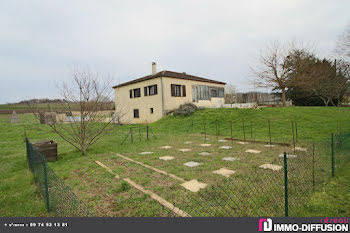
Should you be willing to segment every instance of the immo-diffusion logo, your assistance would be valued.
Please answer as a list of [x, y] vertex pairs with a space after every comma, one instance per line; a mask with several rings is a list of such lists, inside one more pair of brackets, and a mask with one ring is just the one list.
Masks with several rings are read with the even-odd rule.
[[259, 219], [259, 231], [272, 231], [272, 220], [268, 218], [263, 218]]
[[334, 218], [333, 221], [322, 221], [323, 219], [322, 218], [320, 223], [273, 223], [272, 219], [268, 218], [263, 218], [259, 219], [259, 231], [262, 232], [299, 232], [297, 231], [308, 232], [318, 231], [321, 232], [348, 232], [349, 230], [348, 219], [339, 218]]

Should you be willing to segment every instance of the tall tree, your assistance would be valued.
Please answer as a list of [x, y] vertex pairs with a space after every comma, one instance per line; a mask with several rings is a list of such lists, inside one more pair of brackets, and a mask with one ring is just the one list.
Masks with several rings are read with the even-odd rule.
[[291, 68], [287, 65], [290, 53], [298, 48], [303, 46], [299, 45], [299, 46], [294, 42], [290, 42], [282, 43], [278, 41], [275, 41], [266, 46], [266, 48], [260, 51], [259, 57], [257, 63], [250, 67], [254, 76], [254, 80], [255, 84], [259, 87], [267, 87], [273, 89], [280, 90], [282, 93], [282, 98], [283, 106], [286, 106], [286, 92], [288, 77]]
[[322, 100], [325, 106], [331, 104], [334, 106], [340, 104], [349, 86], [349, 78], [347, 74], [348, 69], [344, 61], [340, 62], [335, 60], [334, 62], [326, 59], [321, 60], [317, 58], [313, 54], [300, 50], [296, 50], [290, 54], [287, 64], [290, 68], [290, 71], [288, 75], [288, 88], [293, 89], [295, 93], [300, 93], [306, 96], [316, 96]]

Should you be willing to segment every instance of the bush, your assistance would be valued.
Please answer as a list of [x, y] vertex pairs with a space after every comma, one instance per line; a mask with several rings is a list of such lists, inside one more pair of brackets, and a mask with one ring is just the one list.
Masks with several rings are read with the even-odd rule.
[[197, 106], [191, 103], [186, 103], [182, 105], [181, 104], [179, 108], [174, 111], [174, 115], [179, 116], [188, 116], [190, 115], [198, 109]]

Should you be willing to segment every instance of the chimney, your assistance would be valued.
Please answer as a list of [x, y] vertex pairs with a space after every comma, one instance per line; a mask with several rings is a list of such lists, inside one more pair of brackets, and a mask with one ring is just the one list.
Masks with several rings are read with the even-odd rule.
[[156, 68], [156, 63], [154, 62], [152, 62], [152, 75], [156, 74], [157, 73]]

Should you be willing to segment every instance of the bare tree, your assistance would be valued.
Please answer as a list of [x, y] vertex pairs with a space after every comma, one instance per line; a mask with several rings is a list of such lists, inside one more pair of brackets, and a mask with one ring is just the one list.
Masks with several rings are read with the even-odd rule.
[[[64, 101], [59, 104], [59, 108], [55, 103], [55, 109], [64, 109], [68, 112], [69, 122], [56, 115], [53, 111], [52, 105], [48, 103], [48, 111], [52, 114], [54, 119], [51, 119], [48, 124], [52, 130], [64, 140], [77, 149], [81, 151], [84, 156], [88, 148], [104, 136], [113, 128], [112, 125], [116, 118], [120, 118], [123, 113], [121, 112], [115, 112], [115, 114], [101, 110], [111, 109], [111, 103], [113, 91], [111, 84], [111, 79], [104, 81], [100, 79], [98, 74], [87, 70], [74, 69], [72, 73], [72, 81], [68, 83], [64, 81], [57, 86]], [[28, 102], [29, 107], [38, 119], [48, 113], [44, 110], [39, 108], [33, 102]]]
[[261, 50], [257, 63], [250, 67], [254, 76], [254, 82], [257, 87], [261, 87], [274, 89], [282, 91], [282, 100], [283, 106], [286, 106], [286, 92], [288, 77], [288, 73], [290, 72], [290, 68], [288, 65], [288, 59], [291, 52], [298, 49], [298, 47], [304, 47], [301, 45], [297, 45], [294, 41], [290, 42], [282, 43], [278, 41], [275, 41], [266, 46], [265, 50]]
[[227, 84], [225, 87], [225, 103], [227, 104], [231, 104], [235, 103], [236, 97], [236, 89], [234, 85], [232, 84]]

